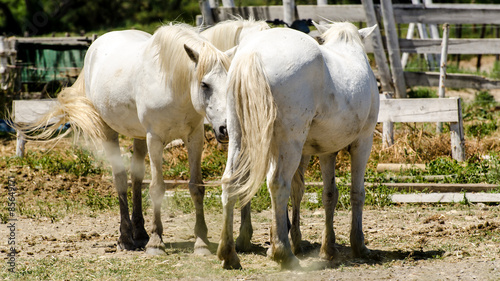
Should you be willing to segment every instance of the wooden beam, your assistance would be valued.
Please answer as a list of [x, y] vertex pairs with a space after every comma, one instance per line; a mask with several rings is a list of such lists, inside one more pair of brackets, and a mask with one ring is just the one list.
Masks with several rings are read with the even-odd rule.
[[413, 99], [392, 99], [380, 100], [380, 107], [378, 119], [378, 122], [439, 122], [459, 122], [458, 117], [459, 118], [457, 102], [458, 98], [454, 97], [450, 98], [435, 98]]
[[394, 194], [390, 197], [392, 201], [398, 203], [456, 203], [466, 201], [473, 203], [496, 203], [500, 202], [500, 194], [496, 193], [434, 193], [430, 194]]
[[[467, 74], [453, 74], [447, 73], [446, 79], [447, 87], [452, 88], [461, 88], [484, 89], [500, 89], [500, 81], [487, 78], [479, 76]], [[439, 86], [439, 72], [404, 72], [405, 80], [408, 86], [409, 87], [416, 86], [435, 87]]]
[[79, 46], [84, 46], [88, 47], [92, 42], [92, 38], [84, 37], [12, 37], [7, 40], [14, 41], [19, 44], [30, 44], [53, 45], [58, 45]]
[[[362, 5], [329, 5], [325, 6], [307, 5], [297, 5], [298, 19], [311, 19], [318, 22], [324, 18], [334, 21], [366, 22], [364, 10]], [[259, 20], [266, 20], [283, 19], [283, 6], [244, 6], [242, 7], [219, 7], [219, 20], [226, 20], [231, 19], [235, 16], [240, 16], [244, 18], [251, 16]], [[375, 10], [376, 11], [380, 10], [379, 9], [378, 5]]]
[[[394, 93], [395, 89], [392, 81], [390, 71], [385, 52], [382, 39], [381, 32], [381, 26], [374, 31], [373, 35], [366, 39], [370, 39], [365, 41], [365, 48], [367, 52], [368, 52], [373, 51], [376, 63], [380, 77], [381, 87], [383, 92], [389, 92]], [[378, 21], [372, 0], [363, 0], [362, 4], [364, 8], [364, 12], [368, 26], [374, 26], [376, 23], [378, 26]], [[372, 49], [369, 51], [369, 47]]]
[[431, 192], [486, 192], [498, 189], [500, 185], [496, 184], [486, 184], [482, 183], [468, 184], [460, 184], [438, 183], [374, 183], [376, 184], [369, 183], [365, 183], [366, 186], [376, 187], [377, 186], [385, 186], [391, 189], [399, 191], [406, 191], [410, 192], [414, 191]]
[[406, 85], [401, 64], [401, 58], [397, 32], [394, 17], [392, 2], [391, 0], [381, 0], [381, 7], [382, 13], [384, 20], [384, 28], [387, 38], [387, 47], [391, 69], [392, 76], [395, 90], [395, 98], [406, 98]]
[[[448, 54], [500, 54], [500, 39], [456, 39], [450, 38], [448, 41]], [[440, 39], [404, 39], [399, 39], [399, 44], [401, 51], [409, 53], [440, 53], [442, 40]]]
[[438, 5], [434, 4], [428, 8], [423, 5], [393, 4], [394, 14], [394, 18], [397, 23], [408, 23], [417, 22], [425, 24], [442, 24], [446, 23], [453, 24], [500, 24], [500, 5], [472, 5], [466, 4]]

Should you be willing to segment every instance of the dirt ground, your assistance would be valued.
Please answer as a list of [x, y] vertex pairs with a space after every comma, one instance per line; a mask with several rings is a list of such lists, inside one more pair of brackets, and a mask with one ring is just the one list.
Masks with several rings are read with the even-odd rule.
[[[379, 208], [365, 207], [363, 222], [366, 242], [373, 254], [367, 259], [356, 259], [351, 256], [349, 242], [350, 212], [346, 210], [336, 211], [334, 222], [340, 258], [334, 262], [325, 262], [318, 258], [323, 222], [323, 210], [302, 210], [301, 221], [304, 254], [298, 256], [305, 271], [293, 272], [279, 272], [279, 266], [264, 255], [268, 247], [271, 212], [267, 211], [252, 214], [254, 233], [252, 242], [256, 245], [251, 253], [239, 253], [243, 268], [258, 271], [262, 268], [273, 268], [275, 273], [235, 279], [270, 280], [500, 280], [500, 206], [479, 204], [467, 205], [460, 204], [444, 205], [402, 205]], [[60, 218], [52, 220], [46, 216], [20, 216], [16, 223], [19, 258], [29, 263], [48, 257], [80, 258], [85, 257], [131, 259], [145, 257], [144, 251], [120, 251], [116, 249], [116, 242], [119, 236], [119, 216], [117, 208], [89, 213], [80, 211], [66, 213]], [[77, 200], [92, 187], [102, 195], [115, 195], [110, 175], [82, 177], [63, 175], [52, 176], [40, 171], [18, 167], [0, 167], [2, 194], [6, 194], [7, 176], [14, 176], [20, 188], [17, 195], [24, 203], [44, 200], [54, 202]], [[163, 210], [164, 233], [163, 238], [168, 247], [184, 252], [192, 252], [194, 237], [194, 213], [185, 214], [166, 206]], [[206, 215], [209, 232], [209, 239], [213, 244], [212, 255], [205, 259], [217, 260], [215, 252], [221, 230], [222, 213], [209, 211]], [[9, 231], [6, 224], [0, 224], [0, 251], [5, 257], [8, 252], [8, 239]], [[14, 142], [11, 140], [0, 144], [0, 156], [14, 155]], [[473, 99], [474, 92], [450, 92], [450, 96], [459, 95], [465, 99]], [[151, 209], [146, 210], [146, 229], [151, 225]], [[238, 231], [239, 215], [235, 214], [235, 238]], [[500, 101], [500, 91], [491, 91], [496, 99]], [[35, 144], [28, 144], [27, 149], [41, 149]], [[194, 271], [189, 279], [199, 279]]]
[[[338, 247], [341, 252], [341, 259], [329, 265], [317, 258], [323, 221], [323, 210], [303, 211], [302, 216], [303, 246], [306, 254], [298, 257], [308, 273], [278, 272], [279, 267], [265, 256], [265, 250], [268, 246], [270, 211], [253, 214], [255, 251], [251, 254], [240, 254], [243, 267], [254, 268], [263, 264], [276, 268], [276, 278], [282, 279], [306, 277], [310, 280], [336, 279], [403, 280], [496, 280], [500, 277], [500, 206], [472, 205], [470, 206], [457, 205], [451, 206], [438, 206], [408, 205], [380, 208], [366, 208], [364, 215], [364, 228], [367, 245], [372, 251], [372, 256], [367, 259], [355, 259], [351, 257], [348, 239], [350, 215], [348, 211], [340, 211], [336, 213], [335, 224]], [[118, 236], [119, 217], [117, 211], [101, 212], [96, 217], [85, 214], [73, 214], [53, 223], [50, 219], [34, 219], [22, 218], [17, 222], [19, 247], [18, 257], [34, 261], [40, 258], [54, 256], [76, 258], [97, 256], [128, 259], [145, 255], [143, 251], [129, 252], [116, 250], [116, 243]], [[193, 240], [194, 215], [171, 210], [167, 207], [163, 212], [164, 232], [163, 238], [168, 247], [192, 248]], [[207, 217], [210, 242], [218, 243], [222, 215], [209, 213]], [[7, 237], [7, 230], [5, 224], [0, 230], [0, 237]], [[7, 253], [6, 239], [2, 239], [0, 250]], [[150, 216], [146, 216], [146, 224], [150, 225]], [[215, 255], [206, 258], [216, 259]]]
[[[243, 279], [274, 280], [439, 280], [500, 280], [500, 206], [479, 204], [470, 205], [457, 204], [453, 205], [403, 205], [380, 208], [366, 207], [364, 213], [364, 228], [366, 243], [373, 253], [367, 259], [356, 259], [351, 256], [349, 244], [350, 212], [346, 210], [337, 211], [334, 219], [338, 248], [341, 252], [339, 259], [332, 262], [325, 262], [318, 258], [323, 222], [323, 210], [302, 210], [301, 221], [304, 254], [299, 256], [304, 272], [279, 272], [279, 266], [264, 255], [268, 246], [271, 214], [269, 210], [251, 214], [255, 232], [252, 241], [255, 245], [253, 252], [240, 254], [243, 267], [257, 271], [263, 267], [275, 269], [271, 275], [259, 275]], [[116, 250], [116, 242], [119, 236], [119, 220], [118, 207], [108, 210], [93, 212], [78, 210], [68, 212], [54, 220], [46, 216], [20, 216], [16, 223], [17, 231], [18, 257], [29, 263], [47, 257], [76, 258], [89, 257], [131, 259], [147, 256], [142, 250], [131, 252]], [[76, 200], [91, 187], [103, 194], [115, 195], [109, 176], [89, 177], [63, 176], [52, 176], [19, 166], [7, 169], [2, 167], [2, 184], [5, 191], [6, 176], [14, 175], [19, 187], [18, 200], [26, 202]], [[165, 202], [162, 215], [164, 226], [163, 238], [168, 248], [192, 254], [193, 243], [194, 213], [185, 214], [171, 207]], [[221, 230], [222, 213], [209, 211], [206, 215], [213, 255], [205, 258], [216, 260], [215, 252]], [[5, 256], [8, 252], [8, 239], [0, 239], [0, 250]], [[0, 226], [0, 237], [8, 237], [7, 224]], [[151, 225], [151, 208], [146, 213], [146, 228]], [[235, 214], [235, 238], [238, 231], [239, 215]], [[196, 273], [185, 273], [192, 279], [196, 279]], [[4, 146], [2, 153], [9, 153], [9, 149]]]

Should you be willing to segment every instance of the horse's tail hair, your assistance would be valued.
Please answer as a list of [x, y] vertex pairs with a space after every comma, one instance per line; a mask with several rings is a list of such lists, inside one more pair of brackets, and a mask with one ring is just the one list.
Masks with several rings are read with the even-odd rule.
[[[30, 140], [41, 141], [52, 140], [56, 141], [61, 139], [73, 131], [78, 134], [82, 133], [94, 141], [104, 139], [104, 122], [92, 103], [85, 95], [85, 80], [83, 70], [73, 85], [62, 90], [57, 97], [57, 103], [45, 114], [33, 123], [27, 124], [13, 124], [14, 128], [23, 135], [25, 139]], [[70, 123], [70, 128], [62, 133], [61, 129], [66, 123]]]
[[264, 70], [260, 55], [256, 53], [251, 53], [235, 62], [234, 73], [229, 79], [228, 93], [234, 95], [234, 103], [235, 109], [241, 129], [241, 140], [240, 153], [234, 165], [234, 170], [230, 178], [222, 181], [233, 186], [228, 190], [229, 196], [240, 196], [240, 202], [242, 206], [249, 202], [259, 189], [264, 178], [268, 170], [270, 163], [275, 161], [277, 151], [273, 139], [275, 122], [277, 115], [277, 108], [272, 95], [268, 79]]

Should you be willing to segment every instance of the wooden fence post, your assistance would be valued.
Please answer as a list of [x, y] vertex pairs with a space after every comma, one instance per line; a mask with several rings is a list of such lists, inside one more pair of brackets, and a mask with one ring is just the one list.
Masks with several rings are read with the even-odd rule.
[[[406, 39], [413, 39], [413, 36], [415, 28], [415, 23], [410, 23], [408, 29]], [[402, 69], [404, 70], [405, 67], [407, 63], [409, 57], [409, 53], [405, 52], [403, 52], [401, 60]]]
[[283, 0], [284, 21], [286, 23], [287, 23], [290, 27], [295, 19], [295, 0]]
[[210, 1], [203, 0], [199, 0], [199, 4], [200, 8], [203, 18], [203, 25], [208, 26], [214, 25], [214, 21], [211, 8], [209, 2]]
[[401, 65], [401, 59], [399, 47], [399, 39], [397, 34], [393, 10], [392, 1], [390, 0], [381, 0], [381, 6], [385, 31], [387, 39], [387, 45], [392, 75], [395, 87], [395, 93], [397, 98], [406, 98], [406, 85], [404, 76], [404, 72]]
[[[386, 148], [392, 146], [394, 143], [394, 123], [391, 121], [384, 121], [383, 124], [383, 136], [382, 134], [383, 147]], [[381, 99], [390, 99], [393, 97], [389, 94], [382, 94], [384, 95], [380, 95]]]
[[[379, 25], [379, 28], [375, 30], [372, 36], [373, 40], [372, 41], [374, 55], [376, 64], [378, 69], [378, 73], [380, 77], [381, 87], [383, 92], [394, 92], [394, 87], [392, 82], [387, 60], [384, 49]], [[367, 23], [368, 26], [372, 26], [378, 23], [373, 3], [373, 0], [362, 0], [362, 2], [365, 12]]]
[[[449, 30], [449, 26], [446, 22], [443, 26], [443, 31], [442, 48], [440, 62], [440, 74], [439, 83], [438, 94], [439, 98], [444, 98], [445, 96], [445, 81], [446, 77], [447, 59], [448, 46]], [[442, 133], [443, 127], [442, 123], [438, 121], [437, 126], [437, 133]]]
[[458, 122], [451, 122], [450, 125], [451, 141], [452, 157], [458, 161], [465, 161], [465, 144], [463, 124], [462, 110], [461, 99], [459, 98], [457, 99], [458, 105]]
[[4, 41], [4, 37], [0, 35], [0, 89], [5, 90], [8, 88], [8, 82], [6, 77], [8, 74], [8, 60], [7, 58], [9, 49], [8, 51], [7, 45]]
[[234, 0], [222, 0], [223, 6], [226, 7], [235, 7]]

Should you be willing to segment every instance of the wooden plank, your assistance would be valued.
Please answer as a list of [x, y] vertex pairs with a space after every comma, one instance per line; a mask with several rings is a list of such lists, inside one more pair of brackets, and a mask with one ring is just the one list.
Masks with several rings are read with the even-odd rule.
[[[382, 91], [387, 92], [394, 92], [394, 88], [392, 82], [390, 71], [387, 61], [383, 44], [381, 33], [381, 28], [380, 26], [373, 32], [372, 36], [365, 39], [365, 52], [373, 52], [380, 77], [380, 80]], [[374, 6], [372, 0], [366, 0], [362, 2], [367, 23], [368, 26], [373, 26], [378, 23], [378, 22]]]
[[417, 99], [392, 99], [380, 100], [380, 107], [378, 119], [378, 122], [439, 122], [459, 122], [458, 118], [457, 97], [451, 98], [439, 98]]
[[391, 163], [378, 163], [377, 168], [376, 167], [377, 172], [391, 171], [398, 172], [402, 170], [416, 169], [421, 170], [425, 170], [426, 167], [425, 164], [411, 164]]
[[365, 187], [387, 186], [385, 187], [399, 191], [407, 191], [409, 192], [414, 191], [437, 192], [482, 192], [491, 191], [499, 188], [499, 184], [486, 184], [482, 183], [468, 184], [461, 184], [439, 183], [365, 183]]
[[459, 5], [433, 5], [429, 7], [425, 7], [421, 5], [394, 4], [394, 17], [397, 23], [408, 23], [417, 22], [427, 24], [442, 24], [446, 23], [453, 24], [500, 24], [500, 6], [498, 5], [478, 6], [465, 4]]
[[[500, 54], [500, 39], [448, 39], [448, 54]], [[442, 39], [399, 39], [399, 44], [402, 52], [411, 53], [431, 53], [436, 54], [441, 52]]]
[[32, 44], [53, 45], [58, 45], [89, 46], [93, 39], [86, 37], [12, 37], [7, 40], [11, 41], [15, 41], [22, 44]]
[[[325, 6], [307, 5], [297, 5], [298, 19], [311, 19], [318, 22], [324, 18], [334, 21], [366, 22], [366, 16], [362, 5], [329, 5]], [[218, 10], [220, 21], [232, 19], [236, 16], [240, 16], [244, 18], [251, 16], [258, 20], [268, 20], [283, 19], [283, 6], [246, 6], [242, 7], [219, 7]]]
[[[500, 81], [487, 78], [479, 76], [467, 74], [454, 74], [447, 73], [446, 79], [447, 87], [452, 88], [462, 88], [485, 89], [500, 89]], [[417, 86], [435, 87], [439, 86], [439, 73], [435, 72], [404, 72], [406, 82], [408, 87]]]
[[496, 193], [435, 193], [431, 194], [394, 194], [390, 197], [392, 201], [398, 203], [445, 203], [462, 202], [465, 198], [468, 202], [475, 203], [495, 203], [500, 202], [500, 194]]
[[391, 0], [381, 0], [381, 7], [382, 15], [384, 19], [383, 23], [385, 32], [387, 37], [387, 47], [390, 66], [392, 73], [392, 80], [394, 84], [396, 98], [406, 98], [406, 85], [404, 75], [402, 69], [401, 62], [401, 58], [397, 32], [396, 25], [394, 18], [393, 7]]
[[43, 115], [50, 110], [53, 106], [57, 104], [57, 100], [50, 100], [13, 100], [13, 118], [15, 123], [32, 123], [36, 121]]

